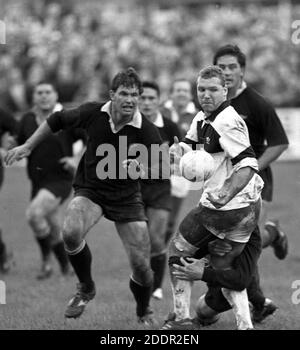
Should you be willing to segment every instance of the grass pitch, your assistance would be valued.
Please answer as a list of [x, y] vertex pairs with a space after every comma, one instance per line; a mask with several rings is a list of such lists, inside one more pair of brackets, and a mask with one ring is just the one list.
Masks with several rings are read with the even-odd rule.
[[[75, 290], [76, 278], [72, 276], [65, 281], [60, 275], [57, 263], [53, 260], [55, 274], [49, 280], [38, 282], [35, 277], [40, 267], [40, 259], [38, 247], [34, 240], [33, 235], [25, 220], [25, 212], [29, 199], [29, 185], [24, 168], [13, 167], [6, 169], [5, 182], [0, 194], [0, 220], [5, 241], [13, 251], [16, 264], [8, 275], [0, 275], [0, 279], [6, 282], [6, 305], [0, 305], [0, 329], [31, 329], [54, 330], [73, 329], [122, 330], [144, 329], [136, 321], [134, 300], [128, 288], [130, 271], [126, 255], [112, 223], [103, 218], [89, 234], [87, 239], [93, 255], [93, 273], [97, 286], [97, 296], [88, 306], [81, 319], [65, 321], [63, 316], [66, 304]], [[274, 300], [279, 308], [276, 314], [270, 317], [262, 324], [255, 328], [264, 330], [273, 329], [295, 330], [300, 328], [300, 210], [300, 163], [278, 163], [273, 166], [275, 181], [275, 198], [270, 217], [277, 217], [289, 238], [289, 254], [286, 260], [280, 261], [276, 259], [271, 248], [265, 249], [260, 260], [260, 267], [262, 286], [266, 296]], [[161, 325], [172, 306], [169, 279], [167, 275], [164, 285], [164, 300], [151, 302]], [[207, 329], [235, 329], [234, 315], [230, 311], [222, 315], [219, 322]], [[197, 192], [191, 192], [185, 203], [180, 218], [197, 203]], [[206, 288], [204, 282], [196, 282], [193, 291], [193, 305], [198, 296], [205, 292]]]

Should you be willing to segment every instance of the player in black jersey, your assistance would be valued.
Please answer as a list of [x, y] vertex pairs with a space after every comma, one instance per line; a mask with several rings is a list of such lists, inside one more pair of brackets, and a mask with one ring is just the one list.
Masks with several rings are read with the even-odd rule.
[[97, 102], [84, 104], [72, 110], [57, 112], [51, 115], [23, 145], [10, 151], [5, 161], [9, 165], [33, 152], [36, 145], [54, 132], [64, 129], [69, 129], [77, 127], [86, 130], [87, 136], [86, 150], [78, 166], [74, 182], [75, 195], [68, 207], [63, 226], [63, 239], [72, 265], [79, 280], [78, 291], [69, 303], [64, 316], [75, 319], [81, 315], [89, 301], [94, 298], [96, 292], [95, 285], [91, 273], [91, 264], [92, 258], [90, 250], [84, 238], [88, 232], [103, 216], [115, 222], [116, 228], [127, 252], [133, 273], [130, 279], [130, 288], [136, 300], [138, 321], [146, 325], [152, 325], [154, 320], [149, 304], [152, 290], [153, 275], [150, 266], [150, 243], [138, 177], [129, 176], [131, 164], [129, 161], [129, 172], [121, 166], [129, 159], [129, 146], [136, 145], [143, 146], [147, 150], [151, 148], [152, 144], [161, 145], [161, 139], [157, 128], [140, 113], [137, 107], [139, 97], [142, 91], [142, 85], [139, 77], [133, 68], [129, 68], [125, 71], [119, 72], [113, 79], [110, 91], [110, 101], [103, 104]]
[[[49, 277], [53, 274], [53, 269], [51, 263], [51, 254], [53, 252], [59, 263], [62, 274], [66, 276], [69, 272], [69, 262], [64, 247], [60, 231], [61, 227], [59, 215], [60, 211], [60, 204], [68, 198], [71, 192], [73, 176], [76, 166], [72, 160], [73, 154], [72, 145], [78, 139], [72, 133], [63, 131], [57, 135], [50, 135], [33, 150], [29, 156], [27, 162], [27, 173], [31, 183], [31, 200], [26, 212], [26, 216], [29, 224], [34, 233], [37, 242], [40, 248], [42, 259], [42, 263], [41, 270], [36, 277], [41, 280]], [[22, 144], [31, 136], [53, 111], [62, 109], [61, 105], [57, 103], [58, 97], [57, 93], [53, 85], [48, 82], [41, 82], [34, 87], [33, 96], [33, 108], [24, 114], [20, 122], [17, 140], [18, 144]]]
[[[264, 181], [264, 187], [262, 192], [263, 206], [260, 222], [260, 229], [262, 236], [262, 247], [273, 246], [275, 255], [279, 259], [284, 259], [288, 251], [288, 243], [286, 235], [281, 230], [276, 220], [270, 220], [266, 221], [267, 211], [269, 204], [272, 200], [273, 194], [273, 179], [270, 164], [280, 156], [288, 146], [288, 140], [279, 118], [271, 104], [267, 101], [256, 91], [245, 83], [244, 78], [246, 63], [246, 58], [237, 45], [225, 45], [217, 50], [214, 56], [213, 62], [221, 68], [224, 72], [228, 89], [228, 98], [231, 104], [235, 109], [243, 118], [247, 125], [251, 144], [258, 158], [259, 174]], [[265, 298], [258, 285], [259, 281], [258, 274], [256, 274], [256, 280], [248, 289], [249, 298], [254, 307], [253, 317], [255, 321], [260, 322], [267, 316], [277, 309], [270, 299]]]
[[[1, 144], [4, 135], [8, 133], [9, 137], [15, 135], [17, 130], [17, 123], [13, 117], [6, 111], [0, 108], [0, 138]], [[9, 271], [11, 259], [11, 255], [12, 254], [8, 253], [6, 245], [3, 240], [1, 227], [0, 229], [0, 273], [5, 273]], [[4, 171], [2, 161], [2, 151], [0, 154], [0, 189], [2, 185], [4, 177]], [[4, 151], [5, 153], [5, 146]]]
[[[146, 208], [146, 214], [148, 218], [148, 228], [150, 236], [151, 246], [151, 267], [154, 273], [153, 294], [154, 299], [163, 299], [162, 286], [166, 262], [166, 252], [167, 248], [166, 239], [166, 233], [171, 205], [171, 187], [169, 179], [164, 179], [152, 180], [141, 180], [142, 197]], [[158, 129], [163, 142], [169, 145], [173, 144], [175, 136], [180, 138], [180, 132], [177, 124], [164, 117], [159, 110], [160, 89], [157, 83], [146, 80], [143, 84], [143, 93], [141, 94], [139, 106], [141, 111]]]

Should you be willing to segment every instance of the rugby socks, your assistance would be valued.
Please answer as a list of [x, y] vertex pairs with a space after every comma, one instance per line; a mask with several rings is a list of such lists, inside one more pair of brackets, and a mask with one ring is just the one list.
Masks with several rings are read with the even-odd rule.
[[173, 302], [174, 312], [176, 316], [175, 320], [178, 321], [186, 319], [190, 319], [190, 307], [191, 293], [193, 282], [191, 281], [183, 280], [179, 279], [173, 275], [174, 267], [171, 266], [176, 263], [182, 265], [181, 261], [179, 256], [173, 256], [169, 258], [169, 265], [171, 284], [173, 298]]
[[59, 263], [61, 270], [63, 273], [67, 273], [68, 271], [69, 264], [69, 260], [66, 252], [64, 248], [64, 244], [63, 241], [60, 241], [52, 245], [52, 249], [56, 258]]
[[237, 291], [231, 290], [224, 288], [222, 288], [222, 292], [224, 296], [232, 307], [235, 317], [237, 325], [237, 329], [240, 330], [248, 330], [253, 329], [253, 325], [251, 319], [248, 298], [246, 288], [242, 291]]
[[259, 273], [257, 265], [250, 283], [247, 288], [248, 299], [256, 310], [262, 310], [264, 306], [265, 301], [265, 297], [262, 290], [261, 289], [260, 284], [260, 280]]
[[164, 253], [154, 256], [151, 257], [151, 268], [154, 274], [153, 290], [154, 292], [157, 288], [161, 288], [164, 276], [166, 264], [166, 253]]
[[42, 260], [45, 262], [49, 260], [50, 259], [51, 251], [51, 235], [49, 234], [45, 235], [47, 236], [41, 237], [36, 237], [37, 242], [40, 248], [42, 256]]
[[175, 320], [177, 321], [185, 319], [190, 319], [190, 305], [191, 291], [193, 283], [190, 281], [182, 280], [172, 277], [171, 278], [172, 282], [171, 284], [173, 297], [174, 313], [176, 314], [176, 318]]
[[136, 313], [138, 317], [141, 317], [147, 314], [148, 309], [151, 295], [152, 291], [152, 285], [146, 286], [144, 286], [140, 284], [133, 280], [132, 276], [129, 283], [130, 289], [133, 294], [137, 304]]
[[83, 240], [80, 246], [74, 251], [70, 251], [66, 250], [68, 254], [70, 262], [79, 280], [79, 282], [83, 284], [83, 288], [85, 293], [91, 292], [94, 288], [94, 283], [92, 279], [91, 273], [91, 269], [92, 257], [90, 250], [85, 240]]

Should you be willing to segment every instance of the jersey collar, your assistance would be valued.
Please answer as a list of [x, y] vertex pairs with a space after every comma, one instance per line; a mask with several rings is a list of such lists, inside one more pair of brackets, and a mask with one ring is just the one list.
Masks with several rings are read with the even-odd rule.
[[[129, 125], [139, 129], [141, 129], [142, 123], [142, 116], [138, 108], [133, 116], [132, 120], [124, 125]], [[116, 131], [115, 126], [112, 119], [111, 114], [111, 101], [110, 100], [101, 107], [101, 111], [107, 113], [109, 116], [109, 122], [113, 133], [116, 133], [121, 130]]]
[[212, 122], [216, 118], [218, 114], [222, 112], [225, 108], [227, 108], [230, 104], [228, 100], [225, 101], [214, 111], [208, 116], [203, 118], [205, 119], [203, 120], [208, 120]]
[[158, 111], [155, 121], [153, 123], [156, 127], [163, 128], [164, 126], [164, 121], [161, 113], [159, 112]]
[[247, 85], [245, 81], [242, 81], [242, 83], [240, 87], [241, 88], [238, 88], [234, 97], [231, 98], [233, 99], [239, 96], [247, 87]]

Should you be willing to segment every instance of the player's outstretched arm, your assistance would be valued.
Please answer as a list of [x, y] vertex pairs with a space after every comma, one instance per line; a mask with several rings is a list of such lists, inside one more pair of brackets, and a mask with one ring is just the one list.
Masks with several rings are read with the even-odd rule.
[[22, 145], [9, 150], [4, 159], [5, 164], [8, 166], [12, 165], [13, 163], [22, 159], [29, 156], [32, 150], [44, 139], [49, 135], [52, 133], [51, 129], [46, 121], [45, 120], [27, 141]]

